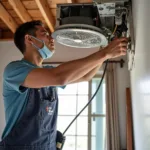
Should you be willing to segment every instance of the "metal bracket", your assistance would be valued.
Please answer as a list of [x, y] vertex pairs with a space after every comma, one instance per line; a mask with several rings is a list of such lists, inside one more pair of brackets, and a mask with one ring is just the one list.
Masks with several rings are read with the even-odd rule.
[[108, 17], [116, 15], [115, 14], [115, 3], [106, 3], [102, 4], [97, 4], [98, 12], [99, 10], [99, 15], [102, 17], [107, 17], [108, 15]]
[[115, 24], [120, 25], [122, 24], [122, 17], [125, 13], [126, 15], [128, 11], [126, 7], [124, 7], [124, 2], [120, 1], [113, 2], [107, 3], [109, 2], [103, 3], [99, 3], [95, 1], [94, 1], [97, 7], [99, 14], [99, 15], [101, 18], [104, 17], [111, 17], [115, 16]]

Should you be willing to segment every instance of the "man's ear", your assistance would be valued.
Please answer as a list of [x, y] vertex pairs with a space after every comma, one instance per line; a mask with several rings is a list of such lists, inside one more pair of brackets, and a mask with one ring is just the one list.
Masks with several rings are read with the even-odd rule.
[[26, 34], [25, 37], [25, 42], [28, 43], [33, 44], [33, 42], [30, 36], [31, 35]]

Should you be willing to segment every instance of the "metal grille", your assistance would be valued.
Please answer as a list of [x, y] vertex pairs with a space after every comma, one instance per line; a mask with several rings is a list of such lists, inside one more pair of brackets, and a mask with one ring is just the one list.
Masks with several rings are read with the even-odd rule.
[[102, 34], [98, 32], [86, 29], [60, 29], [62, 30], [58, 30], [54, 32], [53, 36], [56, 40], [59, 43], [67, 46], [79, 48], [90, 48], [102, 46], [102, 47], [107, 45], [108, 42], [107, 41], [106, 37]]

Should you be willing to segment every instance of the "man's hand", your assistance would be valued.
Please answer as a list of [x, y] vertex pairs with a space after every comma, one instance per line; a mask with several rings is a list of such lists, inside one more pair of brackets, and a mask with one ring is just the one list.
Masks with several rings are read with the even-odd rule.
[[114, 58], [124, 55], [126, 55], [127, 47], [128, 43], [128, 39], [126, 38], [120, 38], [113, 40], [107, 47], [102, 50], [105, 54], [107, 58], [107, 59]]

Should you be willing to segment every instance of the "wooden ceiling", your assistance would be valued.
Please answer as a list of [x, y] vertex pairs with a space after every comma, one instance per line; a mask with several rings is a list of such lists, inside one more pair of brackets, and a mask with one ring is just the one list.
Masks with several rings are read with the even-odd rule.
[[28, 21], [35, 20], [41, 20], [50, 31], [52, 32], [54, 31], [56, 12], [56, 6], [57, 4], [70, 3], [90, 3], [94, 0], [0, 0], [0, 41], [5, 40], [12, 40], [13, 38], [13, 34], [18, 26], [23, 23]]

